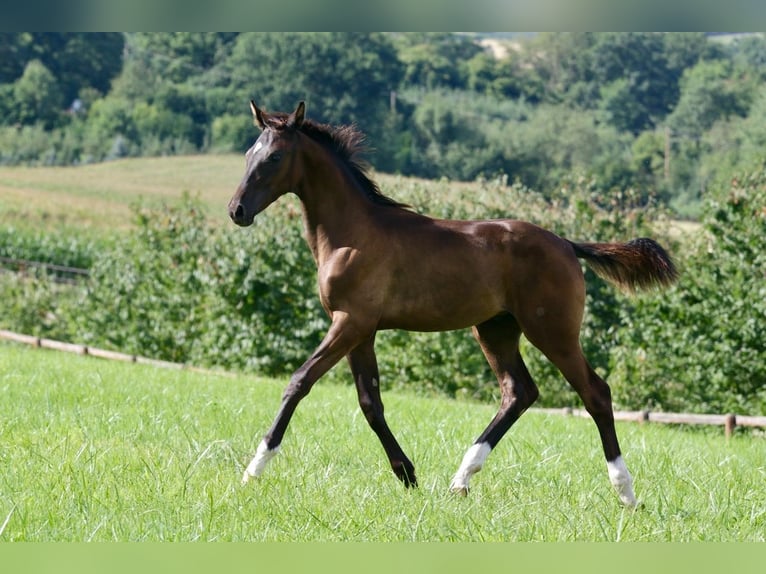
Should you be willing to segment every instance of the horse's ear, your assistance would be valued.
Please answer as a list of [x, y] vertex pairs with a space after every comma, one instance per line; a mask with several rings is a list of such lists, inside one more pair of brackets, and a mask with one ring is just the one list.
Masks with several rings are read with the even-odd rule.
[[291, 126], [296, 128], [300, 128], [304, 120], [305, 114], [305, 101], [300, 101], [295, 111], [291, 115], [288, 121]]
[[253, 100], [250, 100], [250, 106], [254, 120], [254, 125], [262, 130], [266, 129], [266, 124], [263, 111], [259, 109]]

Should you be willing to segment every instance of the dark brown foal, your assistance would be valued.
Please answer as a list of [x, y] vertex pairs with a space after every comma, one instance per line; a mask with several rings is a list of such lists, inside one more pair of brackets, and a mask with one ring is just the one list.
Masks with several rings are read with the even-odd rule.
[[246, 155], [246, 172], [228, 207], [233, 222], [246, 227], [258, 213], [288, 191], [301, 200], [307, 242], [317, 263], [319, 297], [332, 323], [320, 346], [294, 374], [283, 395], [281, 407], [245, 471], [243, 482], [259, 475], [278, 450], [293, 412], [315, 382], [344, 356], [348, 358], [364, 416], [380, 440], [397, 477], [407, 486], [417, 485], [414, 468], [385, 421], [374, 342], [378, 329], [437, 331], [471, 327], [500, 385], [502, 396], [499, 412], [466, 453], [450, 487], [454, 492], [468, 493], [470, 478], [517, 419], [537, 399], [538, 391], [518, 351], [522, 334], [559, 368], [591, 413], [599, 431], [611, 481], [624, 505], [635, 505], [631, 478], [623, 461], [615, 431], [609, 387], [591, 368], [582, 354], [579, 339], [585, 299], [585, 283], [578, 257], [586, 260], [598, 274], [628, 290], [669, 284], [677, 277], [672, 261], [661, 247], [649, 238], [623, 243], [592, 244], [571, 242], [530, 223], [512, 220], [472, 221], [437, 220], [415, 213], [381, 194], [356, 158], [363, 136], [350, 126], [332, 127], [305, 120], [302, 101], [292, 114], [267, 114], [251, 102], [255, 123], [263, 131]]

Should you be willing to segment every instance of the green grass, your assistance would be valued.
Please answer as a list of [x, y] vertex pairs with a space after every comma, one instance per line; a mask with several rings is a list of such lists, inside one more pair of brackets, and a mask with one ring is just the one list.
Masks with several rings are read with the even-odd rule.
[[728, 442], [719, 434], [626, 423], [617, 427], [642, 506], [636, 511], [621, 508], [609, 485], [595, 427], [590, 421], [528, 412], [489, 458], [483, 471], [474, 477], [469, 498], [450, 496], [447, 487], [464, 451], [494, 413], [494, 406], [389, 392], [384, 396], [389, 422], [417, 467], [421, 488], [407, 492], [389, 470], [381, 448], [358, 409], [353, 388], [319, 383], [297, 410], [280, 452], [260, 479], [244, 488], [239, 485], [240, 475], [276, 411], [285, 381], [239, 376], [210, 375], [113, 362], [0, 343], [0, 541], [168, 540], [277, 541], [342, 540], [369, 541], [763, 541], [766, 537], [766, 505], [764, 439], [741, 435]]
[[129, 159], [75, 167], [0, 167], [0, 223], [29, 228], [52, 227], [90, 231], [94, 233], [108, 233], [132, 227], [131, 206], [139, 201], [151, 205], [179, 200], [185, 191], [199, 197], [215, 219], [224, 222], [226, 216], [226, 206], [237, 185], [244, 170], [244, 158], [236, 155], [207, 155], [164, 158], [147, 158]]
[[[199, 198], [215, 224], [231, 226], [227, 213], [227, 205], [244, 173], [244, 156], [235, 154], [148, 158], [133, 158], [74, 167], [16, 167], [0, 166], [0, 224], [34, 229], [42, 227], [91, 232], [95, 234], [109, 234], [130, 229], [133, 225], [131, 206], [140, 201], [150, 206], [179, 201], [185, 192]], [[401, 198], [402, 193], [391, 189], [404, 187], [404, 194], [409, 201], [408, 187], [416, 185], [437, 189], [455, 199], [468, 189], [475, 190], [477, 186], [473, 184], [432, 182], [383, 174], [374, 174], [387, 191]], [[494, 201], [501, 202], [503, 197], [495, 197]]]

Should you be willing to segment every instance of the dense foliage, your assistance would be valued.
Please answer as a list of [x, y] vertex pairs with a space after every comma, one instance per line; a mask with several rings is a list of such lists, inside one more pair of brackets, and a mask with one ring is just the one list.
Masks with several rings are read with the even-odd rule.
[[[93, 258], [89, 281], [74, 288], [11, 274], [0, 275], [4, 305], [0, 327], [175, 361], [283, 376], [299, 366], [321, 339], [328, 324], [316, 295], [315, 266], [301, 234], [301, 222], [293, 201], [285, 199], [260, 216], [254, 229], [212, 228], [193, 198], [180, 205], [161, 208], [136, 207], [137, 230], [112, 246], [81, 243], [82, 258]], [[588, 307], [581, 340], [587, 356], [612, 385], [616, 404], [622, 408], [757, 413], [766, 412], [763, 358], [766, 354], [760, 327], [766, 318], [766, 263], [761, 246], [766, 229], [766, 177], [762, 169], [738, 180], [707, 203], [704, 229], [681, 249], [665, 237], [682, 270], [681, 283], [668, 291], [628, 298], [587, 271]], [[651, 234], [662, 237], [661, 212], [647, 207], [635, 208], [641, 198], [625, 195], [607, 210], [593, 182], [583, 177], [563, 182], [552, 201], [520, 185], [507, 186], [501, 181], [485, 181], [470, 185], [429, 183], [403, 179], [384, 191], [434, 216], [462, 218], [510, 216], [532, 220], [572, 239], [613, 240]], [[377, 347], [383, 385], [486, 399], [497, 394], [496, 383], [469, 331], [422, 333], [380, 332]], [[579, 405], [579, 401], [551, 364], [526, 343], [522, 351], [542, 391], [541, 405]], [[50, 239], [37, 252], [64, 252], [77, 246], [65, 238]], [[329, 374], [337, 380], [351, 381], [344, 363]]]
[[734, 180], [728, 188], [713, 194], [705, 209], [704, 230], [693, 242], [683, 259], [684, 275], [679, 285], [664, 297], [639, 299], [634, 309], [622, 309], [620, 321], [626, 328], [617, 331], [612, 361], [617, 395], [624, 404], [679, 410], [695, 409], [718, 412], [766, 412], [766, 338], [763, 330], [766, 323], [766, 252], [763, 247], [766, 236], [766, 173], [763, 169]]
[[[699, 33], [562, 33], [504, 37], [438, 33], [166, 33], [88, 34], [0, 33], [0, 164], [75, 164], [129, 156], [243, 150], [253, 138], [247, 103], [252, 97], [269, 110], [291, 109], [299, 99], [307, 100], [310, 117], [333, 123], [358, 123], [377, 150], [371, 161], [379, 171], [463, 180], [504, 176], [549, 196], [561, 176], [574, 169], [588, 172], [602, 193], [631, 187], [662, 198], [681, 214], [697, 217], [705, 189], [759, 163], [766, 133], [763, 122], [766, 39], [754, 34], [726, 44]], [[486, 47], [494, 41], [496, 54]]]

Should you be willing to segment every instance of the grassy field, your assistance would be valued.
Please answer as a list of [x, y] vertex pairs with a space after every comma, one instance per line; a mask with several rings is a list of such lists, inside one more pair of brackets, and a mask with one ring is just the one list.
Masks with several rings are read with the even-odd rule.
[[0, 344], [0, 541], [572, 541], [764, 541], [766, 537], [766, 466], [763, 437], [736, 437], [727, 443], [720, 433], [624, 423], [617, 427], [642, 505], [635, 511], [621, 508], [608, 482], [595, 428], [590, 421], [528, 412], [489, 458], [485, 469], [474, 478], [468, 499], [448, 494], [448, 483], [466, 447], [494, 414], [493, 406], [391, 393], [384, 396], [390, 424], [418, 469], [421, 488], [407, 492], [390, 472], [380, 447], [358, 409], [353, 388], [319, 383], [297, 411], [280, 454], [257, 482], [242, 489], [240, 475], [276, 410], [285, 381], [183, 372]]
[[[179, 200], [184, 192], [199, 198], [212, 220], [223, 225], [229, 225], [227, 205], [244, 173], [244, 156], [235, 154], [221, 155], [208, 154], [200, 156], [183, 156], [152, 158], [133, 158], [76, 167], [0, 167], [0, 225], [13, 225], [27, 228], [54, 227], [110, 233], [131, 228], [131, 206], [140, 201], [150, 206]], [[394, 189], [416, 185], [439, 188], [445, 200], [454, 199], [462, 192], [477, 187], [472, 184], [453, 183], [447, 184], [376, 173], [375, 178], [386, 192], [401, 197]], [[486, 199], [502, 203], [502, 196]], [[413, 199], [404, 189], [407, 200]]]
[[11, 224], [33, 228], [41, 225], [65, 228], [91, 229], [97, 231], [125, 229], [131, 226], [131, 205], [141, 200], [153, 206], [163, 201], [176, 201], [184, 191], [198, 196], [210, 210], [211, 217], [226, 219], [226, 206], [244, 170], [244, 158], [234, 155], [207, 155], [164, 158], [150, 158], [128, 159], [76, 167], [0, 167], [0, 224]]
[[[112, 234], [117, 231], [127, 231], [132, 225], [132, 206], [138, 202], [150, 206], [177, 201], [186, 193], [199, 198], [215, 225], [231, 226], [227, 213], [227, 205], [244, 172], [244, 157], [236, 154], [220, 155], [201, 155], [152, 158], [135, 158], [75, 167], [0, 167], [0, 226], [11, 225], [17, 228], [75, 230], [79, 233]], [[533, 220], [546, 218], [534, 216], [539, 206], [508, 205], [506, 194], [495, 186], [470, 183], [423, 180], [379, 173], [372, 175], [384, 193], [437, 217], [451, 215], [439, 212], [444, 206], [457, 205], [466, 200], [470, 203], [479, 203], [490, 213]], [[669, 230], [678, 237], [699, 229], [699, 223], [678, 221]], [[298, 210], [297, 200], [291, 198], [279, 202], [271, 211], [282, 209]]]

